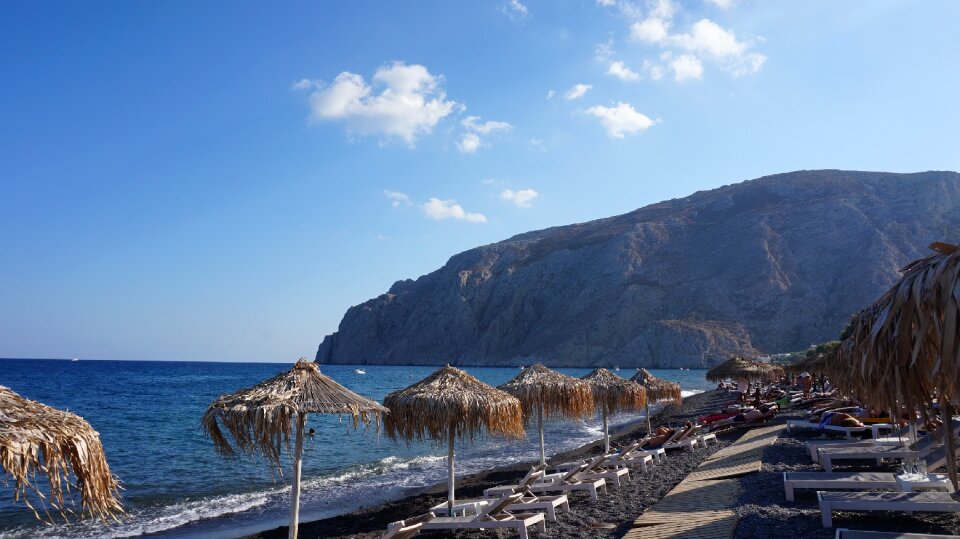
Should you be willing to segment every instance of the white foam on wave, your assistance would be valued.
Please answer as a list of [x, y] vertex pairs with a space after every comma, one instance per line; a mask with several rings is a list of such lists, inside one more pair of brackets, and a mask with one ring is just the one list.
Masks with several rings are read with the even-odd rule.
[[705, 392], [702, 390], [682, 390], [680, 395], [684, 398], [694, 395], [699, 394]]

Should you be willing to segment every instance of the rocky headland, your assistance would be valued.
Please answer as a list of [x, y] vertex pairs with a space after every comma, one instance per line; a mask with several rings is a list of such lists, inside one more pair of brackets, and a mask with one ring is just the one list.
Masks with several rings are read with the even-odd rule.
[[397, 281], [387, 293], [348, 309], [337, 331], [322, 341], [315, 358], [321, 363], [513, 365], [542, 361], [552, 366], [708, 367], [733, 354], [792, 351], [836, 337], [852, 313], [866, 306], [894, 283], [903, 264], [927, 254], [926, 245], [935, 240], [957, 241], [960, 236], [960, 173], [926, 172], [911, 174], [821, 170], [773, 175], [650, 205], [624, 215], [526, 233], [455, 255], [442, 268], [413, 280]]

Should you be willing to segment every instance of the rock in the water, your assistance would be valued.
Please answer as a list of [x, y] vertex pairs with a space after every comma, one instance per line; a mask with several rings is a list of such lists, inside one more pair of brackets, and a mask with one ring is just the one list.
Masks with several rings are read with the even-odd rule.
[[532, 232], [455, 255], [440, 269], [415, 280], [397, 281], [386, 294], [349, 309], [336, 332], [322, 340], [316, 360], [325, 363], [516, 365], [541, 360], [552, 366], [599, 366], [708, 367], [731, 355], [798, 350], [836, 337], [852, 313], [868, 305], [894, 283], [903, 264], [929, 253], [926, 246], [934, 240], [960, 241], [960, 174], [949, 172], [898, 174], [825, 170], [796, 172], [766, 177], [651, 205], [617, 217]]

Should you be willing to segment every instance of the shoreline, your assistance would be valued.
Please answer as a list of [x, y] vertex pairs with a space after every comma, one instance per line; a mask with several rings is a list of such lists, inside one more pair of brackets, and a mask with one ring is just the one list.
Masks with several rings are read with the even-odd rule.
[[[617, 489], [611, 486], [608, 494], [593, 503], [583, 492], [570, 495], [572, 512], [547, 525], [550, 537], [579, 537], [584, 526], [591, 527], [597, 532], [614, 532], [618, 526], [601, 520], [632, 520], [648, 506], [658, 500], [702, 460], [727, 442], [692, 451], [672, 451], [666, 465], [657, 466], [645, 475], [637, 474], [621, 488], [636, 490], [633, 496], [621, 496]], [[445, 499], [447, 484], [443, 482], [428, 486], [399, 499], [358, 509], [335, 517], [300, 523], [300, 534], [306, 537], [373, 539], [381, 536], [389, 523], [421, 514]], [[651, 418], [652, 425], [677, 424], [716, 408], [731, 398], [725, 392], [710, 390], [685, 397], [681, 405], [667, 404]], [[522, 477], [534, 462], [526, 461], [496, 467], [457, 478], [457, 496], [470, 497], [480, 496], [486, 487], [509, 483]], [[549, 457], [548, 463], [553, 464], [586, 458], [603, 452], [603, 440], [598, 440]], [[639, 419], [619, 425], [611, 434], [611, 443], [623, 443], [646, 432], [646, 420]], [[273, 539], [287, 536], [287, 525], [241, 537], [248, 539]], [[473, 533], [461, 530], [456, 537], [470, 537]], [[578, 515], [585, 520], [576, 525]], [[628, 499], [633, 499], [632, 503], [622, 504]], [[614, 504], [624, 506], [613, 509]], [[446, 534], [434, 534], [440, 538]], [[596, 528], [598, 522], [604, 525]]]

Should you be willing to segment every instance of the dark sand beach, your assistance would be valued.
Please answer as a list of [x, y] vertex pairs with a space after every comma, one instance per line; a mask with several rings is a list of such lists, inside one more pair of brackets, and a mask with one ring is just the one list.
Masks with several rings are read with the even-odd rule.
[[[602, 495], [595, 503], [586, 492], [569, 493], [571, 513], [558, 515], [558, 522], [547, 522], [547, 537], [569, 538], [582, 537], [614, 538], [622, 536], [636, 517], [661, 498], [712, 453], [738, 437], [739, 432], [719, 436], [718, 444], [692, 451], [671, 450], [666, 465], [655, 466], [645, 474], [634, 473], [631, 481], [624, 483], [620, 489], [610, 486], [607, 495]], [[332, 518], [300, 524], [300, 536], [307, 538], [346, 538], [369, 539], [380, 537], [390, 522], [421, 514], [446, 499], [446, 483], [432, 486], [420, 493], [392, 502]], [[725, 392], [711, 391], [687, 397], [681, 406], [669, 405], [652, 419], [654, 425], [664, 424], [677, 425], [720, 407], [732, 399]], [[492, 486], [511, 483], [521, 478], [533, 463], [527, 462], [502, 467], [476, 474], [457, 478], [457, 497], [464, 498], [479, 496], [483, 490]], [[603, 442], [596, 442], [549, 458], [552, 464], [587, 458], [602, 452]], [[612, 438], [612, 444], [622, 444], [643, 436], [646, 431], [645, 421], [623, 426]], [[484, 537], [514, 537], [516, 531], [457, 531], [456, 538]], [[280, 527], [250, 537], [275, 539], [287, 536], [287, 527]], [[452, 532], [430, 532], [429, 537], [455, 537]]]
[[[810, 461], [804, 441], [830, 437], [813, 430], [797, 430], [788, 434], [784, 429], [776, 441], [764, 451], [761, 471], [740, 477], [741, 492], [735, 508], [740, 519], [733, 535], [733, 539], [749, 539], [781, 536], [823, 538], [833, 538], [837, 527], [866, 530], [943, 534], [960, 534], [960, 517], [952, 514], [856, 513], [834, 513], [834, 528], [823, 528], [814, 490], [798, 490], [795, 503], [785, 501], [782, 474], [786, 471], [822, 471], [820, 467]], [[718, 444], [692, 451], [670, 451], [667, 464], [655, 466], [646, 474], [637, 473], [619, 489], [610, 486], [609, 493], [593, 503], [585, 492], [570, 494], [571, 513], [559, 515], [558, 522], [548, 522], [546, 536], [531, 530], [531, 535], [569, 539], [583, 537], [618, 538], [623, 536], [637, 517], [658, 501], [712, 453], [736, 440], [743, 431], [733, 431], [718, 435]], [[301, 537], [340, 539], [372, 539], [382, 536], [388, 523], [420, 514], [445, 499], [446, 484], [438, 484], [406, 498], [332, 518], [301, 524]], [[720, 407], [731, 399], [725, 392], [711, 391], [685, 398], [682, 406], [669, 406], [654, 417], [654, 424], [676, 425]], [[487, 487], [513, 482], [522, 477], [531, 463], [519, 463], [458, 478], [458, 497], [478, 496]], [[554, 456], [549, 461], [553, 464], [591, 457], [602, 452], [602, 441]], [[516, 537], [516, 531], [487, 531], [431, 532], [424, 536], [469, 538], [494, 537]], [[613, 439], [615, 444], [622, 444], [642, 436], [646, 429], [644, 423], [625, 425]], [[270, 539], [286, 537], [286, 526], [251, 536]], [[801, 416], [803, 411], [789, 409], [779, 415], [774, 423]], [[855, 463], [836, 470], [854, 470], [871, 462]], [[896, 470], [892, 463], [881, 469], [888, 471]]]

